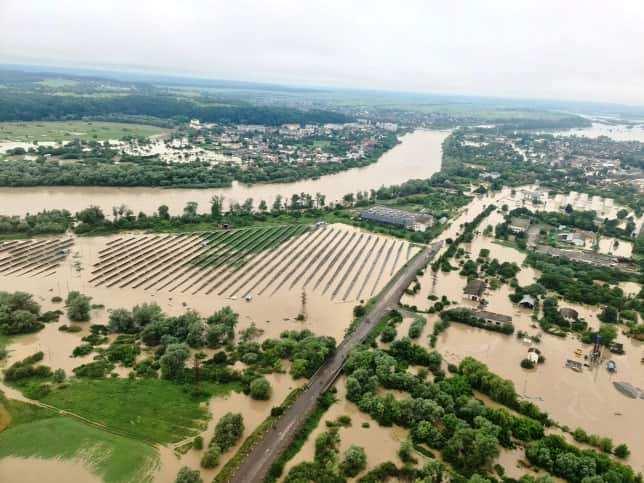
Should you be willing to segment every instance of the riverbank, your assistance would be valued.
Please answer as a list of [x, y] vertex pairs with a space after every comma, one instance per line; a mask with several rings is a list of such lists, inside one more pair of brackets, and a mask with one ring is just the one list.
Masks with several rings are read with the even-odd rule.
[[73, 213], [90, 205], [99, 206], [105, 213], [111, 213], [114, 206], [124, 204], [135, 213], [143, 212], [147, 214], [155, 212], [161, 204], [167, 205], [172, 213], [180, 214], [188, 201], [198, 202], [198, 212], [209, 211], [211, 197], [224, 196], [226, 208], [235, 202], [242, 203], [250, 197], [257, 204], [263, 199], [270, 206], [278, 195], [289, 200], [293, 194], [307, 193], [313, 195], [320, 193], [326, 197], [327, 203], [340, 200], [345, 194], [376, 189], [384, 185], [399, 184], [410, 179], [426, 179], [441, 170], [442, 143], [450, 131], [419, 130], [401, 137], [399, 144], [382, 155], [377, 162], [362, 168], [357, 168], [312, 180], [305, 180], [289, 183], [246, 185], [236, 182], [229, 188], [211, 189], [116, 188], [98, 187], [58, 187], [0, 188], [0, 214], [12, 216], [54, 209], [66, 209]]

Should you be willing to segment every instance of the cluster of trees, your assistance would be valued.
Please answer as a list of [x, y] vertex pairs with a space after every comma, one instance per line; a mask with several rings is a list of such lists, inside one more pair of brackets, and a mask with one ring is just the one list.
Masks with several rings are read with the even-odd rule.
[[22, 292], [9, 293], [7, 292], [0, 292], [0, 333], [7, 335], [11, 335], [31, 333], [41, 330], [44, 326], [43, 319], [40, 314], [41, 306], [34, 300], [32, 295]]
[[[631, 276], [614, 269], [603, 267], [595, 267], [588, 264], [531, 252], [525, 260], [528, 264], [541, 272], [538, 283], [547, 289], [555, 291], [571, 302], [583, 303], [591, 305], [603, 304], [613, 307], [618, 311], [629, 310], [636, 311], [644, 318], [644, 298], [641, 293], [636, 296], [626, 296], [621, 288], [614, 285], [622, 281], [630, 280]], [[605, 284], [596, 284], [597, 280]]]
[[460, 274], [469, 278], [477, 278], [480, 276], [479, 271], [486, 276], [491, 277], [497, 277], [502, 282], [506, 282], [514, 278], [520, 270], [520, 268], [515, 262], [503, 262], [501, 263], [495, 258], [491, 260], [488, 258], [479, 257], [476, 261], [471, 259], [468, 260], [462, 265]]
[[8, 216], [0, 215], [0, 234], [23, 234], [31, 236], [43, 234], [61, 234], [66, 232], [72, 225], [72, 218], [71, 213], [66, 210], [47, 210], [33, 215], [28, 214], [23, 218], [16, 216]]
[[589, 434], [581, 428], [576, 428], [572, 434], [575, 441], [590, 445], [596, 447], [609, 454], [613, 453], [620, 458], [627, 458], [630, 454], [630, 450], [626, 444], [621, 444], [615, 447], [613, 446], [613, 442], [610, 438], [601, 436], [594, 434]]
[[296, 379], [304, 377], [308, 378], [334, 353], [336, 345], [334, 337], [316, 336], [309, 330], [301, 331], [285, 331], [281, 333], [279, 339], [266, 339], [261, 344], [251, 341], [238, 343], [235, 352], [241, 361], [256, 368], [274, 368], [278, 366], [280, 360], [285, 359], [292, 362], [290, 370], [291, 375]]
[[[420, 364], [426, 356], [418, 358], [419, 350], [409, 340], [389, 352], [365, 348], [352, 352], [345, 367], [347, 375], [347, 399], [356, 403], [361, 410], [368, 413], [382, 425], [396, 424], [410, 429], [413, 443], [422, 451], [424, 446], [441, 451], [444, 459], [463, 475], [470, 476], [479, 471], [484, 472], [489, 465], [499, 454], [499, 446], [514, 447], [514, 440], [531, 441], [543, 437], [543, 423], [528, 417], [513, 415], [509, 410], [488, 408], [472, 397], [472, 387], [466, 375], [457, 374], [446, 379], [439, 368], [441, 360], [437, 353], [427, 366], [435, 373], [434, 382], [427, 382], [423, 374], [411, 375], [406, 370], [408, 364]], [[378, 387], [407, 391], [411, 397], [406, 399], [396, 399], [391, 393], [379, 395]]]
[[315, 441], [315, 452], [313, 461], [300, 463], [290, 470], [284, 481], [291, 483], [306, 481], [344, 482], [348, 478], [355, 477], [366, 468], [367, 460], [366, 454], [363, 448], [352, 444], [344, 453], [340, 460], [340, 449], [339, 451], [340, 437], [337, 427], [332, 427], [327, 431], [320, 434]]
[[244, 430], [244, 424], [242, 415], [238, 413], [229, 413], [222, 416], [215, 428], [214, 435], [204, 453], [201, 460], [201, 466], [204, 468], [215, 468], [219, 463], [220, 454], [224, 453], [234, 446], [242, 437]]
[[561, 436], [551, 435], [529, 444], [526, 449], [526, 455], [530, 463], [570, 482], [575, 483], [593, 481], [601, 482], [614, 481], [628, 483], [641, 481], [641, 475], [636, 475], [631, 467], [618, 463], [605, 454], [599, 453], [593, 450], [581, 450], [565, 441]]
[[432, 264], [431, 268], [435, 272], [441, 269], [441, 271], [448, 272], [453, 269], [448, 260], [456, 255], [458, 248], [461, 243], [468, 243], [472, 241], [476, 230], [482, 221], [486, 218], [496, 209], [495, 205], [489, 205], [471, 221], [463, 224], [462, 232], [455, 240], [447, 240], [449, 245], [446, 251]]
[[15, 383], [21, 380], [32, 378], [44, 379], [50, 377], [52, 373], [51, 369], [47, 366], [37, 364], [44, 359], [44, 352], [38, 352], [22, 360], [14, 363], [4, 371], [4, 377], [6, 382]]

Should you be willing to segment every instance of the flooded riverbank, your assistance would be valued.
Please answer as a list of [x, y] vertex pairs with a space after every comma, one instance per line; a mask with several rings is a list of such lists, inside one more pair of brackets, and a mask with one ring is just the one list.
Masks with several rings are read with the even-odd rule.
[[230, 188], [214, 189], [113, 188], [109, 187], [68, 187], [0, 188], [0, 215], [23, 215], [49, 209], [66, 209], [73, 213], [90, 205], [100, 206], [105, 213], [111, 213], [113, 206], [124, 204], [135, 212], [153, 213], [162, 204], [168, 205], [172, 214], [179, 214], [188, 201], [198, 202], [200, 211], [208, 211], [211, 196], [220, 195], [225, 197], [226, 203], [241, 202], [250, 197], [257, 203], [263, 199], [270, 205], [277, 195], [287, 198], [296, 193], [321, 193], [326, 196], [327, 203], [339, 200], [347, 193], [374, 189], [387, 185], [399, 184], [411, 179], [429, 178], [441, 169], [442, 143], [450, 131], [418, 130], [401, 137], [398, 145], [382, 155], [376, 163], [362, 168], [353, 169], [314, 180], [304, 180], [291, 183], [246, 185], [235, 182]]

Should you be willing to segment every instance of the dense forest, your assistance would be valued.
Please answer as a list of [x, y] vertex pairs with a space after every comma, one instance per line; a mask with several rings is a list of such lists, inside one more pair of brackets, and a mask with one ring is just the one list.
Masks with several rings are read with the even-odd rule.
[[184, 119], [197, 118], [204, 122], [276, 125], [288, 123], [340, 123], [352, 121], [350, 117], [336, 112], [314, 109], [307, 111], [283, 107], [265, 106], [257, 106], [241, 103], [224, 105], [220, 104], [199, 104], [188, 99], [162, 94], [131, 94], [119, 96], [103, 97], [60, 96], [37, 93], [22, 93], [18, 95], [7, 88], [8, 93], [0, 91], [0, 121], [68, 120], [115, 114], [134, 116], [150, 116], [165, 119], [169, 118]]

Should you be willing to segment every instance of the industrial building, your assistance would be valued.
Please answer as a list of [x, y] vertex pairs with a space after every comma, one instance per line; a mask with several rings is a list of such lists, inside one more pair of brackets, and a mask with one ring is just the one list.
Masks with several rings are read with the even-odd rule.
[[374, 206], [361, 212], [360, 217], [365, 220], [402, 227], [415, 231], [424, 231], [435, 223], [432, 216], [428, 214], [418, 214], [383, 206]]

